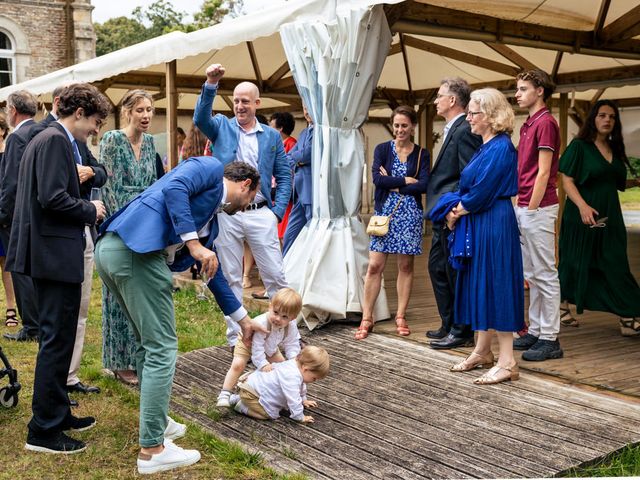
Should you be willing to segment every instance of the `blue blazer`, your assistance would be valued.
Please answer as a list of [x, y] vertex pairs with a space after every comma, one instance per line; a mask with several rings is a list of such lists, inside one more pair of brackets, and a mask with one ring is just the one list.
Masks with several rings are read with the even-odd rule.
[[[265, 199], [271, 199], [271, 191], [272, 177], [275, 177], [277, 186], [275, 198], [275, 205], [268, 204], [278, 218], [282, 220], [291, 195], [291, 171], [285, 153], [281, 137], [278, 131], [262, 124], [263, 132], [257, 132], [259, 153], [258, 165], [261, 181], [261, 192]], [[212, 115], [212, 108], [217, 88], [205, 83], [199, 96], [195, 107], [193, 120], [196, 126], [211, 140], [213, 153], [224, 165], [236, 160], [238, 146], [239, 126], [235, 117], [228, 118], [221, 114]]]
[[[219, 232], [216, 212], [222, 200], [223, 192], [223, 165], [213, 157], [204, 156], [191, 158], [182, 162], [113, 215], [100, 227], [100, 235], [109, 232], [115, 232], [132, 251], [142, 254], [162, 250], [171, 245], [182, 243], [181, 234], [200, 231], [210, 220], [210, 237], [199, 240], [208, 248], [213, 249], [213, 242]], [[220, 267], [208, 284], [225, 315], [233, 313], [242, 306], [229, 287]], [[183, 271], [195, 263], [186, 246], [176, 253], [175, 261], [168, 267], [173, 271]]]
[[294, 188], [298, 196], [299, 202], [304, 205], [311, 205], [313, 200], [312, 189], [312, 166], [313, 124], [303, 130], [300, 135], [296, 144], [287, 155], [290, 165], [291, 170], [295, 171], [294, 182]]

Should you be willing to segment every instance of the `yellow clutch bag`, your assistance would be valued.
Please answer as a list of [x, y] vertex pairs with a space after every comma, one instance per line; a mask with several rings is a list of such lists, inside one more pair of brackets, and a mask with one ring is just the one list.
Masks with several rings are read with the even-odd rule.
[[389, 227], [390, 216], [384, 216], [372, 216], [369, 221], [366, 232], [370, 235], [375, 236], [384, 236], [388, 233]]

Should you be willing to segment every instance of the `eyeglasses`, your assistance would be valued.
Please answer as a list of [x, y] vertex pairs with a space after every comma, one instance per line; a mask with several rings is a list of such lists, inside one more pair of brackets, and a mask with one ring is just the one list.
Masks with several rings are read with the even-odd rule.
[[467, 116], [471, 116], [471, 118], [474, 118], [476, 115], [484, 113], [485, 112], [479, 111], [469, 111], [467, 114]]
[[446, 94], [442, 94], [438, 93], [437, 95], [436, 93], [436, 100], [438, 100], [443, 97], [453, 97], [453, 95], [448, 93]]

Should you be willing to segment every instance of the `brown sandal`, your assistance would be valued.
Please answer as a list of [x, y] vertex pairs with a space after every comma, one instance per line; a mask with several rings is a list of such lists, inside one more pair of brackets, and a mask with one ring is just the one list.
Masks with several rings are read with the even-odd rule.
[[360, 325], [356, 331], [354, 336], [355, 340], [362, 340], [368, 337], [368, 335], [373, 329], [374, 324], [373, 319], [362, 319]]
[[5, 322], [5, 326], [8, 327], [16, 327], [20, 324], [19, 323], [17, 319], [17, 313], [15, 308], [7, 308], [6, 311]]
[[560, 323], [564, 326], [579, 327], [579, 321], [573, 317], [569, 308], [567, 307], [560, 307], [560, 313], [561, 311], [560, 319]]
[[395, 319], [396, 325], [396, 330], [398, 335], [403, 336], [407, 336], [411, 333], [406, 321], [405, 317], [402, 315], [397, 315]]
[[514, 381], [519, 379], [519, 368], [517, 364], [510, 367], [501, 367], [497, 365], [490, 369], [488, 372], [474, 380], [474, 384], [481, 385], [488, 385], [500, 383], [507, 381]]
[[[473, 352], [464, 360], [461, 362], [452, 366], [449, 371], [456, 372], [464, 372], [469, 371], [475, 369], [482, 369], [489, 368], [493, 367], [495, 361], [493, 353], [490, 350], [487, 354], [483, 355]], [[472, 360], [472, 357], [476, 357], [476, 358]]]

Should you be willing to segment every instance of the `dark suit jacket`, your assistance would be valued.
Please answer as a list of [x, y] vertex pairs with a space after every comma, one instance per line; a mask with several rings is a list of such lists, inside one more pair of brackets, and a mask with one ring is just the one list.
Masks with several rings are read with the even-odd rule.
[[[93, 188], [101, 188], [106, 182], [108, 177], [107, 176], [106, 168], [101, 164], [97, 160], [93, 155], [85, 142], [77, 142], [79, 152], [82, 159], [82, 165], [91, 167], [96, 175], [80, 185], [82, 199], [89, 200], [92, 187]], [[50, 112], [47, 117], [39, 123], [32, 127], [32, 138], [41, 131], [48, 127], [51, 123], [56, 121], [55, 117]]]
[[7, 228], [11, 226], [14, 213], [19, 168], [23, 153], [33, 134], [32, 128], [38, 124], [32, 119], [26, 122], [16, 131], [7, 138], [4, 157], [0, 169], [0, 226]]
[[96, 209], [90, 202], [81, 199], [79, 181], [71, 143], [63, 126], [55, 122], [30, 141], [22, 157], [16, 195], [16, 205], [7, 258], [7, 269], [36, 278], [71, 283], [83, 283], [84, 224], [94, 224], [96, 219]]
[[461, 172], [471, 159], [473, 155], [482, 143], [482, 137], [472, 134], [468, 123], [463, 116], [455, 121], [449, 131], [435, 163], [432, 168], [427, 186], [427, 205], [425, 211], [425, 219], [444, 193], [455, 191], [458, 187]]

